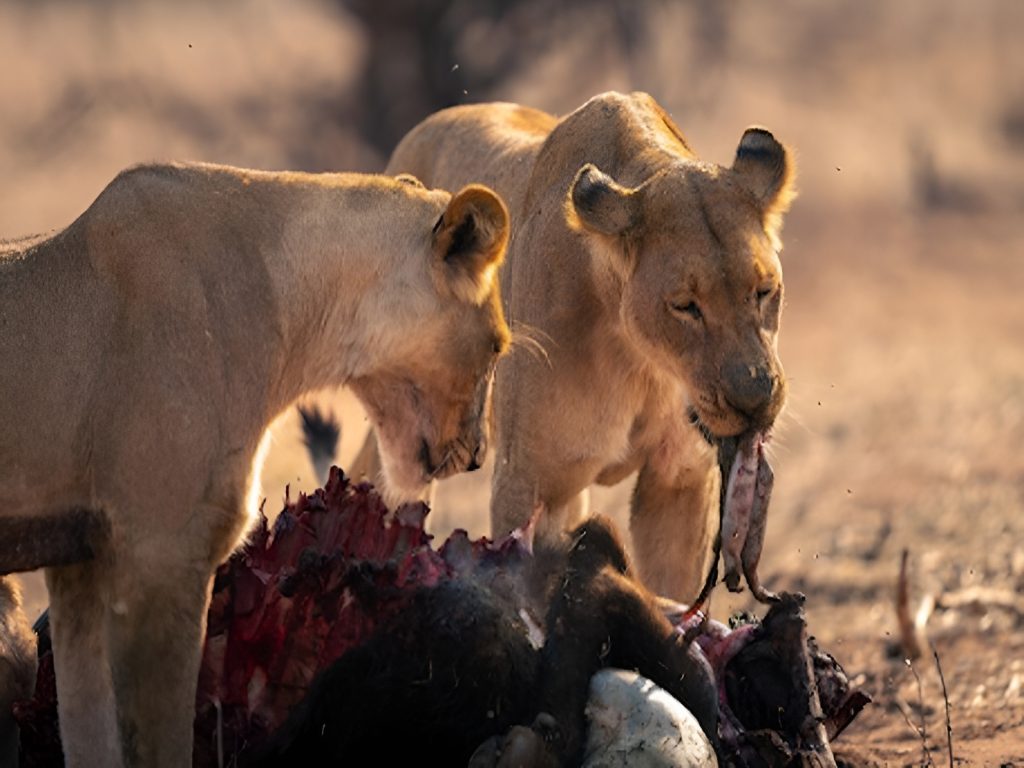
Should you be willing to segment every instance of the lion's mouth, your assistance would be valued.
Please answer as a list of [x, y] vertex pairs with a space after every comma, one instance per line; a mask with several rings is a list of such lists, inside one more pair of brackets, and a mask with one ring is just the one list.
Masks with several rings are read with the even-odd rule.
[[426, 438], [421, 438], [419, 456], [419, 460], [423, 470], [425, 483], [436, 479], [443, 471], [450, 455], [446, 453], [439, 462], [435, 463], [431, 455], [430, 446]]
[[708, 444], [715, 445], [723, 439], [734, 437], [751, 429], [750, 421], [741, 416], [737, 418], [738, 424], [733, 424], [728, 414], [720, 410], [712, 412], [703, 411], [692, 405], [688, 407], [686, 414], [689, 423], [695, 428]]
[[693, 426], [709, 445], [715, 445], [716, 441], [716, 437], [709, 427], [704, 423], [695, 407], [691, 405], [687, 410], [687, 418], [690, 424]]
[[475, 462], [474, 452], [457, 440], [445, 447], [437, 461], [433, 459], [431, 448], [426, 438], [421, 438], [419, 460], [423, 469], [425, 482], [443, 479], [462, 472], [478, 468], [479, 464]]
[[687, 408], [686, 414], [689, 421], [709, 443], [726, 438], [734, 437], [752, 430], [764, 431], [771, 428], [771, 423], [762, 423], [751, 415], [737, 409], [719, 396], [711, 396], [701, 393]]

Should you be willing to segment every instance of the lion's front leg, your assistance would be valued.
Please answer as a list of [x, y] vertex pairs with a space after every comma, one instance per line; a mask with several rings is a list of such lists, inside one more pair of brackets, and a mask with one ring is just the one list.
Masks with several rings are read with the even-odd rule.
[[108, 574], [99, 560], [86, 563], [47, 569], [46, 579], [50, 600], [50, 626], [55, 665], [60, 729], [66, 767], [71, 768], [89, 766], [118, 768], [123, 765], [111, 677], [105, 626]]
[[516, 529], [524, 526], [529, 522], [538, 499], [538, 489], [532, 479], [521, 473], [510, 472], [500, 455], [492, 481], [491, 512], [491, 536], [497, 539]]
[[718, 478], [716, 465], [709, 462], [668, 475], [649, 460], [640, 470], [632, 499], [630, 521], [635, 563], [642, 582], [656, 594], [690, 604], [697, 597], [711, 563], [713, 542], [718, 528]]
[[[241, 507], [197, 504], [187, 514], [172, 506], [146, 518], [144, 526], [127, 524], [120, 531], [115, 523], [112, 539], [117, 545], [113, 553], [109, 592], [104, 619], [113, 689], [117, 706], [117, 722], [125, 766], [152, 768], [190, 765], [192, 760], [195, 699], [213, 577], [218, 562], [228, 555], [243, 531], [246, 519]], [[224, 494], [229, 497], [242, 497], [240, 492]]]
[[533, 520], [535, 524], [534, 534], [542, 539], [553, 540], [582, 522], [589, 515], [590, 497], [588, 488], [574, 493], [571, 485], [564, 487], [558, 484], [537, 482], [530, 474], [512, 472], [503, 467], [499, 461], [492, 482], [491, 511], [491, 536], [497, 539], [517, 529], [521, 529]]
[[196, 689], [214, 566], [179, 556], [172, 541], [153, 542], [155, 551], [144, 548], [119, 559], [106, 619], [111, 667], [122, 747], [126, 766], [182, 766], [191, 764]]

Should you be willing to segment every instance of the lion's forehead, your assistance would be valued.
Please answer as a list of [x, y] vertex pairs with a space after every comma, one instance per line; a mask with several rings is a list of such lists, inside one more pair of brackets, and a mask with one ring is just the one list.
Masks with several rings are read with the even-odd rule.
[[660, 262], [676, 273], [676, 279], [692, 281], [697, 278], [747, 286], [780, 281], [782, 276], [781, 263], [770, 239], [756, 216], [734, 215], [717, 216], [709, 213], [706, 207], [681, 205], [659, 223], [649, 227], [642, 247]]
[[781, 274], [780, 263], [772, 239], [766, 231], [762, 212], [749, 192], [733, 179], [727, 169], [704, 163], [678, 165], [659, 175], [653, 183], [645, 218], [646, 236], [660, 248], [670, 247], [678, 251], [680, 257], [700, 260], [715, 268], [728, 270], [730, 279], [764, 280]]
[[769, 282], [781, 281], [782, 275], [781, 262], [770, 240], [761, 229], [750, 233], [738, 233], [735, 243], [730, 247], [723, 248], [711, 255], [712, 259], [722, 264], [728, 278], [734, 281], [753, 282], [759, 285]]

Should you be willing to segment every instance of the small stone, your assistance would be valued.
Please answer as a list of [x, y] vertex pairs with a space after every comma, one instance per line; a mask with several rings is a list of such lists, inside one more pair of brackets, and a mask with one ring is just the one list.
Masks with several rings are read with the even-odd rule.
[[1011, 703], [1021, 699], [1022, 679], [1022, 675], [1018, 673], [1013, 675], [1004, 693], [1004, 699]]

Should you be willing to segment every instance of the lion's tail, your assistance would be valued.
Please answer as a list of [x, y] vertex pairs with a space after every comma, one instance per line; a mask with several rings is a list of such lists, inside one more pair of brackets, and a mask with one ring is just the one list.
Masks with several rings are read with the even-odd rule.
[[341, 426], [336, 417], [329, 410], [323, 412], [314, 404], [306, 408], [299, 404], [298, 408], [300, 416], [304, 442], [306, 446], [319, 483], [323, 486], [327, 481], [330, 470], [335, 461], [341, 433]]

